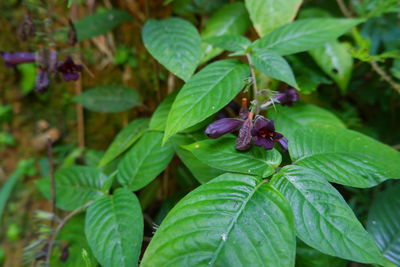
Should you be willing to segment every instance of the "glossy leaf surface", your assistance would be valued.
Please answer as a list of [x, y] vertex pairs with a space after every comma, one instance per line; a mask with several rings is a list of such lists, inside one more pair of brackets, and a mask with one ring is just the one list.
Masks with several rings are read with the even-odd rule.
[[171, 210], [158, 229], [147, 249], [141, 263], [142, 267], [153, 266], [271, 266], [285, 267], [294, 265], [295, 243], [293, 216], [285, 199], [278, 191], [268, 184], [250, 176], [229, 173], [220, 176], [206, 184], [202, 185], [187, 195]]

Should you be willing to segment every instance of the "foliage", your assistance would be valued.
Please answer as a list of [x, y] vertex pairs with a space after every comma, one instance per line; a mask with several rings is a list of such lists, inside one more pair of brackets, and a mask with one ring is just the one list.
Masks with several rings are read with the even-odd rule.
[[[52, 62], [51, 55], [54, 44], [63, 47], [50, 34], [52, 24], [42, 23], [32, 42], [43, 43], [30, 63], [20, 65], [10, 59], [18, 54], [1, 54], [8, 65], [17, 65], [23, 95], [32, 97], [44, 70], [54, 80], [60, 75], [71, 75], [96, 65], [104, 71], [103, 76], [96, 74], [92, 78], [73, 76], [77, 90], [74, 97], [67, 93], [57, 99], [67, 105], [76, 104], [80, 147], [56, 145], [53, 151], [49, 143], [58, 141], [62, 134], [68, 134], [69, 125], [57, 136], [47, 128], [34, 140], [47, 149], [47, 157], [40, 160], [42, 178], [32, 183], [50, 202], [51, 212], [41, 212], [38, 238], [25, 250], [34, 254], [29, 260], [69, 266], [77, 265], [98, 266], [223, 266], [344, 266], [349, 262], [388, 266], [400, 263], [399, 211], [400, 207], [400, 154], [397, 150], [399, 97], [399, 45], [389, 37], [399, 31], [386, 26], [385, 33], [377, 31], [376, 20], [393, 27], [392, 15], [400, 10], [396, 1], [373, 0], [363, 1], [338, 1], [339, 6], [321, 4], [316, 1], [286, 0], [205, 1], [201, 0], [167, 0], [163, 4], [158, 1], [143, 1], [144, 13], [137, 13], [141, 5], [130, 1], [99, 9], [56, 30], [78, 48], [84, 66], [74, 63], [63, 71], [59, 66], [68, 60]], [[0, 190], [0, 216], [17, 180], [25, 173], [27, 161], [22, 161], [20, 166]], [[42, 15], [51, 8], [46, 3], [38, 4], [28, 1], [26, 14]], [[13, 119], [10, 107], [1, 105], [0, 121], [8, 123]], [[62, 3], [62, 7], [74, 12], [85, 5], [73, 0]], [[91, 50], [93, 43], [103, 54], [102, 64]], [[125, 27], [136, 27], [136, 34], [120, 34]], [[52, 91], [36, 98], [49, 104]], [[88, 139], [94, 140], [87, 146], [98, 150], [84, 148], [84, 129]], [[342, 11], [346, 18], [331, 16]], [[16, 227], [11, 221], [9, 233]], [[80, 92], [81, 81], [85, 90]]]

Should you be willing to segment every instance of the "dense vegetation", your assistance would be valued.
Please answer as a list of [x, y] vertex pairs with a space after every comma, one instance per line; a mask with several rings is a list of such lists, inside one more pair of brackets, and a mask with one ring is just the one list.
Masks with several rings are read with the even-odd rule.
[[126, 0], [82, 1], [5, 0], [0, 2], [2, 33], [0, 37], [0, 82], [0, 182], [0, 262], [5, 266], [280, 266], [356, 266], [361, 263], [379, 266], [400, 266], [400, 183], [395, 179], [400, 179], [400, 3], [396, 0], [242, 0]]

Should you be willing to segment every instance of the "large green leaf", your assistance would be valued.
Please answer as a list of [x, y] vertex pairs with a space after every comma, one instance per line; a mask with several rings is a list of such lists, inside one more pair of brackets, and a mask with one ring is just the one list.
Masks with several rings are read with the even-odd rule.
[[323, 18], [319, 18], [317, 19], [309, 19], [299, 20], [283, 26], [275, 30], [269, 34], [258, 40], [254, 44], [254, 49], [269, 49], [281, 55], [285, 55], [292, 54], [308, 50], [322, 45], [327, 42], [335, 39], [364, 20], [358, 19], [345, 19]]
[[[60, 169], [55, 173], [55, 182], [56, 204], [58, 208], [65, 210], [73, 210], [84, 205], [86, 203], [97, 198], [107, 195], [108, 190], [111, 185], [111, 181], [107, 176], [102, 173], [95, 167], [79, 166], [73, 166]], [[36, 183], [42, 193], [50, 200], [50, 180], [46, 178], [37, 181]]]
[[101, 86], [87, 90], [86, 90], [81, 94], [75, 97], [75, 101], [79, 103], [86, 108], [92, 111], [101, 112], [121, 112], [127, 110], [136, 106], [140, 105], [140, 98], [139, 94], [135, 91], [127, 87], [119, 85], [108, 85], [104, 86]]
[[179, 91], [174, 91], [174, 92], [167, 96], [163, 101], [157, 108], [153, 114], [150, 121], [149, 128], [150, 130], [163, 131], [165, 130], [166, 125], [166, 121], [171, 108], [174, 101], [178, 92]]
[[343, 123], [334, 115], [328, 111], [324, 109], [318, 107], [314, 105], [302, 103], [296, 103], [291, 107], [285, 107], [277, 105], [269, 111], [269, 118], [275, 121], [275, 124], [277, 131], [283, 133], [286, 137], [292, 136], [295, 131], [300, 127], [305, 127], [316, 124], [322, 124], [331, 125], [335, 127], [341, 128], [345, 127]]
[[195, 27], [191, 23], [179, 18], [166, 18], [168, 19], [159, 20], [151, 19], [147, 21], [142, 30], [142, 37], [145, 46], [152, 56], [163, 65], [171, 72], [180, 78], [186, 81], [192, 76], [200, 60], [201, 54], [200, 36]]
[[274, 176], [271, 182], [286, 198], [292, 207], [295, 219], [297, 236], [307, 244], [316, 249], [326, 254], [346, 259], [364, 263], [382, 263], [383, 257], [371, 236], [365, 230], [343, 198], [326, 180], [320, 177], [319, 173], [303, 167], [290, 165], [283, 168], [278, 174]]
[[276, 28], [285, 24], [293, 20], [301, 4], [302, 0], [287, 0], [283, 1], [269, 0], [244, 0], [251, 19], [256, 30], [258, 34], [262, 37]]
[[84, 40], [89, 39], [98, 35], [104, 34], [111, 30], [121, 23], [125, 21], [132, 21], [132, 16], [128, 12], [121, 10], [114, 9], [112, 10], [108, 10], [103, 12], [88, 16], [74, 22], [74, 25], [77, 33], [77, 37], [80, 42]]
[[[250, 20], [246, 9], [243, 3], [239, 2], [234, 2], [236, 3], [227, 4], [217, 11], [215, 13], [210, 19], [206, 21], [204, 29], [201, 34], [203, 40], [213, 37], [225, 35], [242, 35], [246, 32], [250, 25]], [[223, 50], [206, 43], [202, 43], [203, 57], [201, 62], [205, 62], [221, 53]]]
[[173, 145], [170, 142], [161, 147], [161, 141], [163, 137], [163, 133], [159, 132], [147, 132], [142, 137], [126, 154], [118, 166], [118, 173], [117, 177], [119, 182], [126, 187], [134, 191], [138, 190], [145, 186], [160, 174], [167, 166], [171, 160], [174, 153]]
[[352, 70], [353, 66], [353, 60], [351, 55], [349, 51], [349, 47], [345, 44], [337, 42], [336, 40], [331, 42], [325, 43], [322, 47], [315, 48], [309, 51], [310, 54], [323, 71], [328, 75], [338, 84], [341, 89], [343, 93], [346, 92], [347, 86], [351, 77]]
[[265, 181], [259, 182], [255, 177], [238, 174], [224, 174], [206, 184], [202, 185], [190, 193], [174, 207], [163, 221], [146, 250], [141, 264], [143, 267], [152, 266], [265, 266], [281, 267], [294, 266], [295, 246], [295, 234], [292, 214], [286, 201], [280, 193]]
[[290, 66], [285, 59], [272, 51], [260, 49], [255, 51], [251, 56], [254, 66], [260, 71], [266, 75], [270, 77], [284, 82], [293, 87], [298, 88], [293, 72]]
[[236, 138], [228, 137], [204, 140], [183, 147], [190, 151], [197, 158], [204, 163], [215, 168], [231, 172], [235, 172], [260, 176], [261, 177], [267, 177], [272, 174], [281, 162], [281, 154], [276, 150], [266, 150], [260, 147], [254, 146], [248, 151], [236, 151], [235, 146]]
[[143, 135], [147, 128], [149, 123], [149, 119], [145, 118], [140, 118], [134, 120], [122, 129], [118, 134], [113, 140], [111, 144], [100, 161], [99, 166], [102, 167], [106, 165], [117, 157], [126, 150], [133, 144]]
[[140, 204], [135, 195], [127, 189], [123, 188], [118, 188], [112, 196], [105, 196], [95, 201], [88, 209], [85, 222], [85, 233], [89, 244], [96, 258], [102, 266], [113, 267], [128, 267], [137, 266], [142, 244], [143, 232], [143, 219]]
[[249, 74], [249, 67], [234, 60], [223, 60], [212, 63], [204, 68], [199, 72], [187, 83], [183, 87], [178, 94], [173, 104], [170, 112], [168, 116], [167, 123], [165, 131], [164, 142], [171, 136], [196, 124], [202, 121], [222, 108], [226, 105], [238, 94], [245, 84]]
[[321, 172], [329, 181], [345, 185], [364, 188], [373, 186], [387, 179], [395, 178], [400, 179], [400, 153], [397, 151], [375, 140], [360, 133], [342, 128], [335, 127], [321, 124], [299, 128], [289, 138], [289, 151], [294, 164], [304, 166]]
[[219, 169], [214, 168], [204, 163], [193, 155], [191, 152], [181, 147], [183, 146], [191, 144], [197, 141], [202, 140], [191, 134], [176, 134], [172, 139], [174, 146], [175, 151], [180, 159], [183, 163], [190, 171], [193, 175], [200, 183], [204, 183], [224, 173], [224, 171]]
[[376, 196], [371, 206], [368, 216], [367, 230], [373, 235], [384, 256], [397, 265], [400, 265], [400, 188], [400, 184], [397, 183], [396, 185], [387, 189]]

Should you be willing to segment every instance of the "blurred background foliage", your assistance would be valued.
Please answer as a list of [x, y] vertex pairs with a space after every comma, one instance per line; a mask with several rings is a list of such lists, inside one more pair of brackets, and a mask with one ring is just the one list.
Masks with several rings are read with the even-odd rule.
[[[67, 83], [54, 80], [45, 94], [39, 94], [34, 91], [36, 68], [33, 63], [21, 64], [14, 70], [0, 64], [0, 180], [2, 191], [13, 176], [13, 184], [8, 184], [10, 199], [5, 208], [0, 205], [2, 216], [0, 226], [0, 266], [21, 266], [23, 249], [38, 237], [38, 220], [34, 215], [36, 210], [50, 210], [50, 204], [40, 194], [34, 184], [35, 180], [49, 175], [49, 163], [46, 152], [47, 136], [52, 139], [55, 167], [69, 166], [77, 163], [96, 166], [104, 151], [118, 132], [134, 118], [149, 117], [161, 101], [170, 93], [182, 85], [182, 81], [170, 74], [146, 52], [141, 39], [141, 27], [148, 18], [163, 18], [175, 15], [181, 16], [196, 25], [204, 39], [214, 34], [208, 23], [217, 16], [224, 18], [221, 9], [228, 3], [237, 1], [219, 0], [177, 0], [173, 1], [149, 0], [23, 0], [1, 0], [0, 5], [0, 51], [36, 51], [43, 46], [55, 46], [60, 56], [73, 55], [85, 66], [79, 82]], [[327, 49], [301, 53], [287, 58], [293, 68], [302, 91], [301, 100], [319, 105], [332, 111], [350, 128], [362, 132], [400, 150], [400, 88], [396, 88], [400, 82], [400, 25], [398, 1], [388, 0], [340, 1], [304, 0], [298, 17], [345, 16], [365, 17], [369, 20], [331, 46], [334, 55], [341, 55], [338, 67], [327, 68], [326, 57]], [[168, 168], [163, 176], [144, 188], [139, 195], [145, 216], [147, 233], [151, 233], [153, 224], [158, 225], [171, 207], [187, 192], [198, 184], [183, 164], [174, 169]], [[136, 101], [126, 104], [129, 109], [116, 113], [101, 113], [86, 109], [83, 114], [84, 128], [79, 128], [79, 107], [74, 99], [82, 91], [88, 93], [90, 88], [116, 84], [128, 89]], [[369, 207], [375, 195], [394, 182], [389, 181], [372, 189], [352, 189], [338, 186], [360, 219], [366, 223]], [[32, 40], [20, 40], [18, 30], [27, 13], [31, 16], [39, 34]], [[90, 96], [108, 111], [119, 107], [125, 92], [121, 92], [122, 97], [113, 102], [94, 93]], [[98, 24], [82, 19], [90, 15], [111, 15], [106, 12], [113, 9], [120, 11], [108, 23]], [[67, 44], [71, 26], [69, 20], [74, 20], [79, 42], [75, 45]], [[82, 235], [77, 234], [70, 243], [70, 254], [80, 254], [81, 250], [75, 247]], [[83, 218], [77, 217], [65, 231], [83, 231], [75, 227]], [[259, 37], [253, 28], [245, 35], [254, 40]], [[110, 29], [106, 34], [93, 36], [93, 31], [105, 29]], [[90, 253], [82, 257], [86, 263], [92, 261]], [[269, 83], [268, 86], [277, 88], [278, 84]], [[245, 28], [248, 23], [245, 19], [241, 25]], [[303, 247], [304, 253], [314, 253]]]

